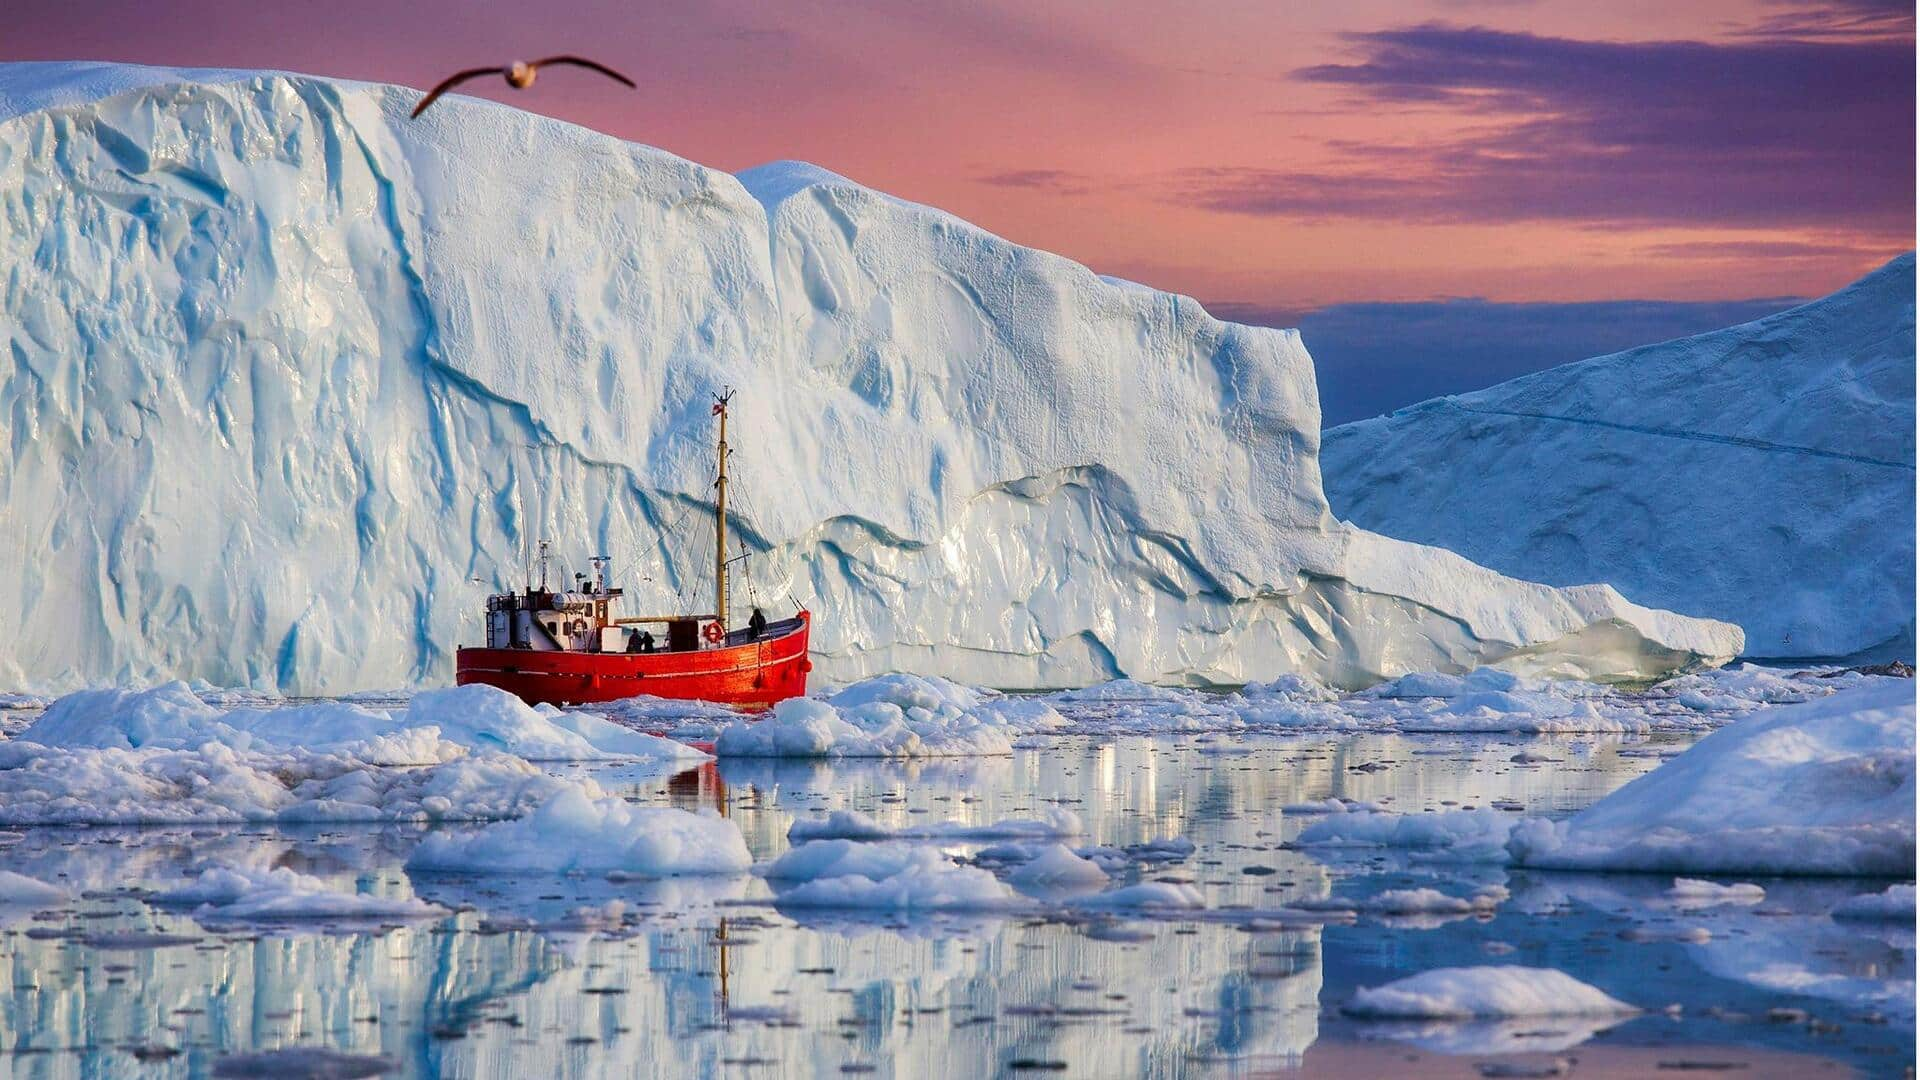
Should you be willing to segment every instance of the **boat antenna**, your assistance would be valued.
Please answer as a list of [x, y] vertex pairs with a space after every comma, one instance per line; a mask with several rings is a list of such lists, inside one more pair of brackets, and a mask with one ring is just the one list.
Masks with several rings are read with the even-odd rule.
[[550, 558], [549, 552], [551, 541], [543, 539], [539, 543], [540, 591], [544, 592], [548, 591], [548, 566]]
[[714, 396], [712, 414], [718, 418], [718, 435], [715, 524], [715, 617], [724, 633], [727, 623], [727, 607], [726, 506], [728, 446], [726, 438], [727, 408], [734, 394], [729, 386]]

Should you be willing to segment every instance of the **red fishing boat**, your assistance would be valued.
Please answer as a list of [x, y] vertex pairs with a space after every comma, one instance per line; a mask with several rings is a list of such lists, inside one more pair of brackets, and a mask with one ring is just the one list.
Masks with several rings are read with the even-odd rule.
[[727, 462], [726, 422], [731, 392], [714, 397], [719, 436], [715, 510], [714, 610], [709, 613], [621, 616], [616, 611], [624, 591], [609, 585], [607, 556], [592, 558], [593, 575], [576, 574], [572, 590], [558, 591], [548, 588], [548, 544], [540, 544], [540, 581], [522, 591], [491, 595], [486, 603], [486, 646], [459, 648], [456, 656], [457, 684], [483, 683], [504, 689], [531, 703], [573, 704], [647, 695], [759, 708], [806, 693], [810, 615], [802, 608], [793, 617], [769, 623], [756, 607], [745, 627], [729, 626], [726, 508]]

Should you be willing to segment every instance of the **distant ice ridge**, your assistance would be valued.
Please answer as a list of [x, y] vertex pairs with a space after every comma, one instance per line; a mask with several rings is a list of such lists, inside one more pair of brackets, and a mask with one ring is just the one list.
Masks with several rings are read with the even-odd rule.
[[1191, 300], [1104, 280], [1082, 267], [802, 164], [780, 163], [733, 176], [541, 117], [458, 98], [408, 122], [415, 91], [289, 75], [78, 64], [0, 66], [0, 302], [11, 361], [0, 378], [9, 467], [0, 497], [0, 685], [45, 688], [183, 677], [304, 694], [445, 681], [487, 589], [521, 581], [532, 542], [557, 539], [565, 573], [606, 552], [643, 608], [704, 595], [704, 529], [663, 527], [697, 515], [710, 491], [709, 391], [736, 386], [737, 537], [749, 552], [735, 596], [781, 612], [792, 599], [816, 610], [816, 677], [831, 682], [902, 669], [1006, 688], [1081, 685], [1110, 678], [1231, 685], [1293, 671], [1348, 689], [1407, 672], [1493, 665], [1561, 677], [1644, 678], [1739, 653], [1737, 628], [1635, 606], [1604, 585], [1557, 589], [1511, 580], [1448, 553], [1359, 531], [1334, 520], [1319, 487], [1319, 416], [1310, 359], [1295, 333], [1219, 323]]
[[1830, 297], [1751, 323], [1558, 367], [1475, 392], [1435, 400], [1327, 431], [1321, 459], [1332, 508], [1362, 527], [1453, 550], [1504, 573], [1561, 585], [1605, 580], [1637, 602], [1740, 624], [1750, 657], [1913, 658], [1915, 646], [1915, 260], [1909, 253]]

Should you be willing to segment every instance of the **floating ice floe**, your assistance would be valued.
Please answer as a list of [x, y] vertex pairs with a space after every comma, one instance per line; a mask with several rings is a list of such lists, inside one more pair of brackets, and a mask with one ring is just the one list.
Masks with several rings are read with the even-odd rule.
[[[555, 778], [521, 758], [497, 753], [470, 754], [435, 766], [387, 768], [347, 754], [297, 750], [269, 753], [239, 751], [215, 741], [190, 750], [61, 749], [20, 741], [0, 743], [0, 825], [123, 824], [127, 825], [244, 822], [413, 822], [498, 819], [520, 816], [576, 783]], [[598, 796], [600, 788], [589, 779], [577, 784]]]
[[1008, 873], [1007, 880], [1018, 887], [1053, 889], [1083, 889], [1104, 887], [1108, 881], [1108, 874], [1096, 861], [1080, 856], [1063, 844], [1055, 843], [1047, 846], [1032, 858], [1020, 864]]
[[1480, 966], [1429, 970], [1381, 986], [1359, 990], [1341, 1011], [1360, 1018], [1457, 1020], [1496, 1019], [1524, 1017], [1625, 1016], [1641, 1011], [1557, 970], [1516, 966]]
[[389, 711], [343, 702], [257, 707], [220, 708], [205, 701], [184, 683], [175, 682], [144, 690], [115, 689], [83, 691], [62, 697], [15, 738], [62, 749], [193, 749], [213, 742], [242, 751], [265, 752], [295, 750], [345, 753], [376, 764], [411, 764], [444, 761], [472, 751], [494, 750], [531, 760], [589, 760], [614, 758], [701, 759], [707, 756], [681, 743], [629, 730], [597, 716], [526, 705], [517, 697], [491, 686], [469, 685], [419, 693], [403, 707]]
[[1159, 911], [1195, 912], [1205, 908], [1204, 896], [1190, 884], [1150, 881], [1101, 892], [1086, 892], [1107, 883], [1107, 876], [1098, 865], [1057, 844], [1043, 849], [1008, 875], [1008, 880], [1052, 901], [1027, 900], [988, 870], [962, 864], [933, 844], [892, 841], [874, 843], [828, 838], [799, 844], [759, 871], [776, 888], [775, 903], [782, 907], [865, 909], [893, 912], [972, 912], [977, 913], [1056, 912], [1129, 910], [1149, 914]]
[[1844, 874], [1911, 877], [1915, 869], [1915, 690], [1913, 681], [1884, 679], [1818, 700], [1773, 709], [1723, 729], [1567, 820], [1527, 819], [1514, 827], [1508, 847], [1516, 863], [1545, 868], [1711, 874]]
[[981, 911], [1006, 909], [1021, 903], [1016, 893], [987, 870], [957, 864], [937, 848], [926, 845], [856, 845], [844, 840], [807, 843], [789, 851], [766, 870], [767, 878], [787, 885], [776, 893], [775, 903], [783, 907], [874, 909], [896, 912]]
[[566, 788], [525, 818], [491, 824], [469, 833], [436, 833], [425, 837], [405, 864], [411, 870], [498, 874], [614, 871], [649, 876], [746, 873], [753, 861], [737, 825], [707, 810], [697, 813], [665, 807], [637, 807], [617, 797], [595, 798], [581, 788]]
[[1015, 698], [954, 684], [944, 679], [895, 674], [865, 680], [820, 699], [794, 699], [778, 703], [768, 719], [736, 721], [721, 731], [714, 744], [721, 757], [926, 757], [1012, 754], [1012, 737], [1065, 725], [1065, 721], [1051, 705], [1037, 698]]
[[882, 825], [865, 813], [850, 810], [834, 811], [821, 818], [795, 820], [789, 829], [788, 838], [793, 842], [830, 838], [865, 840], [911, 839], [935, 839], [952, 841], [1014, 839], [1047, 839], [1078, 836], [1084, 833], [1084, 824], [1075, 812], [1059, 807], [1049, 807], [1037, 818], [1010, 818], [978, 825], [952, 821], [932, 824], [891, 827]]
[[1833, 918], [1869, 921], [1889, 921], [1913, 924], [1916, 918], [1916, 887], [1912, 884], [1895, 884], [1879, 893], [1862, 894], [1843, 901], [1834, 907], [1830, 913]]
[[0, 871], [0, 907], [42, 906], [62, 902], [70, 897], [64, 889], [49, 883], [11, 871]]
[[1526, 677], [1487, 667], [1462, 674], [1414, 673], [1344, 696], [1296, 675], [1226, 693], [1147, 686], [1127, 679], [1046, 696], [1067, 720], [1064, 733], [1101, 735], [1205, 733], [1270, 734], [1359, 731], [1422, 733], [1621, 734], [1710, 730], [1763, 706], [1809, 700], [1876, 680], [1852, 673], [1787, 672], [1747, 666], [1689, 674], [1641, 691], [1571, 680]]
[[1293, 843], [1306, 849], [1371, 846], [1418, 849], [1423, 857], [1512, 862], [1538, 868], [1709, 874], [1846, 874], [1900, 877], [1914, 873], [1914, 683], [1904, 679], [1870, 678], [1828, 697], [1773, 708], [1726, 727], [1566, 820], [1522, 819], [1497, 810], [1462, 810], [1434, 813], [1353, 813], [1329, 815], [1305, 826]]
[[1491, 913], [1508, 898], [1508, 892], [1503, 886], [1493, 885], [1478, 890], [1469, 897], [1453, 896], [1431, 888], [1421, 888], [1384, 891], [1369, 898], [1358, 906], [1358, 910], [1385, 915], [1462, 915]]
[[1766, 897], [1765, 889], [1757, 884], [1749, 883], [1722, 884], [1698, 879], [1676, 878], [1666, 895], [1675, 907], [1686, 909], [1704, 908], [1730, 904], [1750, 906], [1762, 902]]
[[204, 868], [185, 884], [152, 893], [148, 899], [156, 905], [193, 908], [195, 917], [204, 922], [284, 922], [318, 920], [340, 922], [432, 918], [447, 914], [447, 909], [414, 897], [390, 897], [335, 889], [323, 880], [282, 866], [263, 870], [221, 865]]
[[1513, 819], [1511, 815], [1492, 810], [1459, 810], [1433, 813], [1356, 812], [1325, 816], [1308, 824], [1293, 841], [1295, 846], [1305, 848], [1379, 847], [1410, 849], [1461, 860], [1503, 862], [1508, 858], [1505, 849]]

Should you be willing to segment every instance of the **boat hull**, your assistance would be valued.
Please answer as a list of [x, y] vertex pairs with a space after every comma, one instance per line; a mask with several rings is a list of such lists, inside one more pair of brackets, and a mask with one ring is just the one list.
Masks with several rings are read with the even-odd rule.
[[787, 698], [804, 695], [811, 665], [807, 655], [809, 617], [802, 611], [791, 630], [782, 622], [759, 639], [699, 650], [629, 654], [461, 647], [456, 653], [456, 682], [461, 685], [483, 683], [511, 692], [528, 702], [561, 705], [607, 701], [643, 695], [710, 702], [751, 709], [764, 708]]

